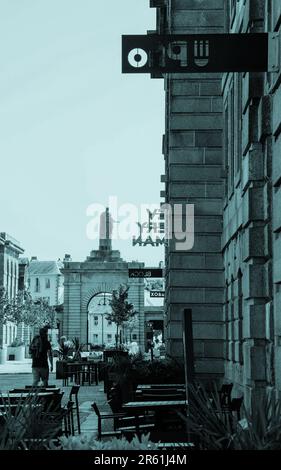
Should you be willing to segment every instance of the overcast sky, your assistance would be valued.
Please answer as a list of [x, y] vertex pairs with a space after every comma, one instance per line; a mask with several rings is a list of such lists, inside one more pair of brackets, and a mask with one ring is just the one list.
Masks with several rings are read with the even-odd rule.
[[[107, 205], [109, 196], [117, 196], [120, 204], [159, 203], [161, 188], [160, 177], [164, 167], [161, 144], [164, 127], [164, 101], [163, 80], [151, 79], [149, 75], [121, 75], [121, 34], [146, 34], [147, 30], [155, 29], [157, 11], [149, 8], [149, 0], [0, 0], [0, 231], [7, 232], [21, 242], [27, 256], [37, 255], [39, 259], [56, 259], [69, 252], [74, 260], [84, 260], [90, 250], [97, 248], [97, 241], [88, 239], [86, 230], [89, 219], [86, 208], [95, 202]], [[145, 261], [147, 265], [157, 264], [163, 257], [163, 248], [133, 248], [131, 241], [114, 242], [114, 249], [120, 249], [123, 258], [129, 260], [136, 259]]]

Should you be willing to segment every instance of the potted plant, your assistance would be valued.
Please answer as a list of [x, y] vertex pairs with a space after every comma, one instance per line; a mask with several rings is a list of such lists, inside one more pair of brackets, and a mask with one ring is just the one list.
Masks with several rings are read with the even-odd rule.
[[84, 346], [80, 341], [79, 337], [76, 337], [72, 339], [72, 342], [74, 350], [74, 354], [73, 359], [76, 361], [80, 361], [81, 359], [81, 354]]
[[59, 355], [59, 359], [56, 363], [56, 379], [65, 379], [67, 376], [67, 362], [69, 359], [69, 355], [71, 351], [73, 346], [71, 342], [70, 341], [66, 341], [66, 337], [61, 337], [59, 344], [58, 355]]

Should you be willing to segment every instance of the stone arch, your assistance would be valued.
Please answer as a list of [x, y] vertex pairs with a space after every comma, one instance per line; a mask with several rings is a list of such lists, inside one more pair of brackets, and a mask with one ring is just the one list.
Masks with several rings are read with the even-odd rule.
[[83, 297], [81, 304], [81, 308], [82, 312], [87, 312], [89, 303], [93, 297], [99, 294], [104, 292], [108, 292], [110, 293], [114, 290], [118, 289], [119, 285], [111, 284], [112, 283], [109, 284], [105, 282], [106, 283], [101, 283], [94, 287], [88, 290], [86, 294]]

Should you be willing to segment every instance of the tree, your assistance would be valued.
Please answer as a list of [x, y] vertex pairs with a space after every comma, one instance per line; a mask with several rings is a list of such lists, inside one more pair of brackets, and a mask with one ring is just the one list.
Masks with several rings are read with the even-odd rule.
[[27, 326], [34, 327], [41, 327], [47, 325], [51, 328], [54, 328], [56, 324], [56, 312], [55, 307], [50, 306], [47, 300], [41, 298], [33, 300], [31, 295], [27, 290], [19, 291], [13, 299], [9, 299], [5, 288], [1, 287], [0, 290], [0, 347], [3, 347], [3, 326], [8, 320], [18, 325], [22, 323]]
[[9, 300], [9, 298], [6, 290], [4, 287], [0, 287], [0, 348], [4, 347], [3, 346], [3, 327], [7, 322], [7, 321], [11, 320], [12, 316], [12, 306]]
[[132, 339], [132, 332], [136, 329], [138, 329], [139, 323], [139, 319], [136, 314], [139, 312], [135, 312], [135, 314], [134, 316], [129, 318], [124, 324], [124, 330], [126, 334], [126, 336], [128, 332], [129, 340], [130, 342]]
[[121, 344], [121, 339], [118, 334], [121, 333], [121, 329], [124, 324], [129, 321], [129, 319], [133, 317], [136, 313], [132, 304], [127, 301], [129, 287], [124, 286], [120, 285], [118, 290], [114, 290], [112, 294], [112, 298], [109, 304], [112, 308], [112, 312], [107, 315], [106, 319], [115, 323], [117, 327], [116, 340], [116, 346], [118, 349], [118, 343]]

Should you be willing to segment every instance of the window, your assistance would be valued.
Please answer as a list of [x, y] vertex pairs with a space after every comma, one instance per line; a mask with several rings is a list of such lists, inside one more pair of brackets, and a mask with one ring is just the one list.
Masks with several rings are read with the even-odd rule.
[[229, 179], [228, 181], [229, 185], [228, 189], [231, 194], [233, 192], [234, 184], [234, 94], [233, 83], [232, 81], [231, 87], [228, 98], [229, 115], [228, 132], [228, 159], [229, 175]]
[[108, 326], [112, 325], [112, 321], [110, 320], [108, 320]]
[[112, 334], [107, 334], [107, 340], [110, 341], [112, 340]]
[[137, 340], [137, 334], [133, 334], [132, 337], [133, 340]]
[[96, 341], [98, 341], [98, 334], [93, 334], [93, 339], [94, 343]]
[[240, 172], [241, 168], [242, 160], [242, 74], [237, 72], [234, 76], [234, 114], [233, 118], [234, 122], [234, 171], [235, 175]]
[[240, 364], [243, 364], [243, 343], [244, 339], [243, 334], [243, 301], [242, 280], [242, 274], [241, 270], [239, 270], [238, 275], [238, 332], [239, 338], [238, 336], [239, 344], [239, 355], [238, 359]]
[[234, 183], [236, 174], [239, 172], [241, 165], [241, 147], [242, 113], [242, 99], [241, 95], [242, 87], [241, 73], [239, 78], [237, 73], [234, 81], [234, 75], [229, 83], [229, 87], [226, 97], [225, 95], [224, 112], [224, 161], [226, 176], [226, 196], [231, 197], [234, 189]]
[[47, 278], [45, 280], [45, 288], [48, 289], [50, 288], [50, 280], [51, 279]]
[[227, 197], [228, 193], [228, 183], [229, 175], [228, 154], [228, 123], [229, 115], [228, 102], [226, 99], [224, 110], [224, 119], [223, 140], [224, 159], [225, 179], [225, 197]]
[[97, 326], [98, 324], [98, 316], [94, 316], [94, 325]]
[[39, 278], [36, 278], [35, 281], [35, 292], [40, 292], [40, 282]]

